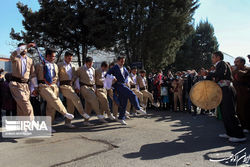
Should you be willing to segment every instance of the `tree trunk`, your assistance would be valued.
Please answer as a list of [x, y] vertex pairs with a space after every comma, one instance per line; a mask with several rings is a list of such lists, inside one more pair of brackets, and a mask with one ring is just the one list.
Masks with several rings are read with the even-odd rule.
[[80, 50], [78, 45], [77, 47], [77, 59], [79, 67], [81, 67], [81, 63], [80, 54]]
[[57, 60], [56, 61], [56, 65], [58, 63], [64, 50], [62, 50], [58, 52]]
[[129, 64], [131, 64], [131, 59], [129, 51], [129, 49], [130, 48], [126, 47], [126, 50], [125, 50], [127, 62]]
[[83, 45], [82, 43], [82, 64], [84, 64], [87, 56], [87, 49], [88, 51], [87, 46], [85, 42]]

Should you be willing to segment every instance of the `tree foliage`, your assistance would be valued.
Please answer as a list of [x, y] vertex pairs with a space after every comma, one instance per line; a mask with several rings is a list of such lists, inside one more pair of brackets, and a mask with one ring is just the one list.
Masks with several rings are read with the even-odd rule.
[[147, 69], [160, 68], [174, 62], [176, 54], [185, 39], [190, 33], [192, 29], [191, 21], [195, 10], [198, 6], [197, 0], [105, 0], [39, 0], [40, 9], [34, 12], [25, 5], [19, 2], [17, 6], [20, 12], [24, 16], [23, 24], [25, 31], [18, 33], [12, 29], [10, 34], [13, 39], [26, 42], [35, 41], [40, 47], [54, 47], [59, 49], [60, 53], [67, 49], [73, 50], [78, 57], [79, 66], [85, 58], [90, 47], [91, 48], [111, 50], [118, 54], [125, 54], [129, 63], [137, 61], [142, 61]]
[[176, 68], [180, 70], [191, 69], [199, 69], [203, 67], [208, 68], [212, 65], [211, 58], [212, 53], [219, 50], [218, 49], [219, 45], [216, 37], [214, 33], [214, 29], [212, 25], [207, 20], [205, 21], [201, 21], [193, 32], [187, 39], [177, 54], [176, 63]]
[[71, 49], [77, 54], [79, 66], [81, 65], [80, 56], [82, 57], [82, 62], [86, 58], [87, 52], [89, 48], [94, 47], [98, 49], [103, 49], [112, 47], [115, 41], [115, 37], [117, 33], [117, 29], [115, 25], [115, 19], [113, 14], [109, 2], [104, 0], [100, 1], [96, 0], [70, 0], [66, 1], [62, 0], [39, 0], [40, 6], [39, 11], [34, 12], [25, 5], [19, 2], [17, 6], [20, 12], [24, 16], [23, 25], [26, 32], [16, 33], [12, 28], [10, 36], [14, 39], [26, 42], [35, 41], [40, 47], [54, 47], [58, 49], [60, 53], [67, 49]]
[[140, 0], [136, 1], [130, 0], [125, 1], [121, 1], [120, 13], [119, 17], [121, 22], [121, 28], [119, 31], [119, 40], [117, 46], [117, 50], [126, 54], [130, 63], [136, 61], [142, 61], [147, 69], [161, 68], [169, 64], [174, 62], [176, 53], [179, 48], [182, 44], [184, 40], [189, 34], [192, 28], [191, 22], [193, 14], [195, 10], [198, 6], [196, 1], [190, 0]]

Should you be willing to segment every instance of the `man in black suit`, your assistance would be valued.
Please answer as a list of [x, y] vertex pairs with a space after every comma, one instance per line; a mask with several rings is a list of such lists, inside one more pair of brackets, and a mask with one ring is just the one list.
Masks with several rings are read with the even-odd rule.
[[226, 132], [226, 134], [220, 134], [219, 136], [223, 138], [227, 138], [232, 142], [241, 142], [246, 140], [246, 138], [240, 125], [239, 126], [239, 121], [236, 116], [235, 107], [235, 98], [234, 89], [232, 85], [232, 73], [229, 65], [223, 61], [224, 57], [223, 53], [219, 51], [212, 54], [212, 61], [216, 68], [215, 72], [208, 74], [215, 78], [215, 80], [221, 88], [222, 90], [222, 100], [220, 105], [221, 115], [222, 113], [222, 118]]
[[[188, 81], [187, 86], [187, 90], [189, 95], [191, 89], [194, 84], [198, 82], [198, 78], [197, 74], [195, 70], [192, 70], [187, 77], [187, 83]], [[193, 111], [192, 115], [195, 116], [197, 115], [197, 106], [196, 106], [191, 102], [190, 95], [188, 98], [189, 103], [188, 108], [188, 112], [190, 112], [191, 114], [192, 110], [191, 112], [191, 107], [193, 108], [194, 112]]]

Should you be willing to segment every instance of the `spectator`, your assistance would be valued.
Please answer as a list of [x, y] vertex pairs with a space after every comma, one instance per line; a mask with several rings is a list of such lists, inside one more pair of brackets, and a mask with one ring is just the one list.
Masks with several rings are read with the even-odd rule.
[[[198, 82], [198, 75], [195, 70], [191, 70], [193, 71], [190, 71], [188, 76], [187, 78], [188, 82], [187, 80], [188, 84], [187, 84], [188, 86], [187, 90], [189, 93], [193, 85], [197, 82]], [[197, 113], [197, 107], [194, 105], [193, 104], [191, 101], [190, 96], [188, 98], [188, 110], [191, 114], [192, 110], [191, 109], [192, 107], [194, 111], [193, 115], [196, 115]]]
[[169, 70], [167, 74], [167, 79], [168, 89], [169, 105], [170, 111], [173, 111], [174, 109], [174, 96], [172, 91], [171, 91], [173, 87], [172, 86], [172, 82], [174, 79], [174, 78], [171, 71]]
[[188, 89], [188, 80], [187, 79], [188, 73], [184, 71], [182, 72], [183, 86], [183, 93], [182, 91], [183, 95], [183, 110], [186, 111], [188, 107], [188, 99], [189, 93], [187, 87]]
[[162, 72], [163, 71], [159, 70], [157, 75], [156, 76], [154, 80], [154, 98], [155, 102], [160, 101], [161, 95], [160, 91], [161, 91], [162, 76]]
[[250, 105], [249, 106], [250, 96], [250, 91], [249, 87], [250, 79], [250, 69], [245, 66], [245, 59], [242, 57], [237, 57], [234, 62], [236, 67], [232, 74], [233, 74], [234, 80], [233, 79], [233, 84], [236, 90], [237, 96], [237, 100], [236, 113], [237, 113], [244, 132], [249, 132], [250, 128], [250, 115], [249, 111]]
[[168, 109], [169, 107], [169, 103], [168, 88], [168, 81], [166, 76], [164, 76], [162, 81], [161, 88], [161, 108], [164, 109]]
[[148, 86], [148, 90], [151, 94], [153, 91], [153, 81], [154, 81], [152, 73], [149, 73], [148, 77], [147, 78]]
[[2, 99], [2, 109], [6, 111], [6, 116], [16, 116], [16, 103], [12, 96], [10, 91], [9, 84], [11, 80], [11, 73], [6, 73], [5, 76], [5, 81], [3, 83], [1, 87]]
[[172, 85], [173, 89], [172, 87], [172, 91], [174, 95], [174, 111], [177, 111], [177, 104], [179, 100], [180, 106], [179, 111], [183, 111], [183, 103], [182, 98], [183, 84], [183, 80], [179, 77], [177, 75], [177, 78], [173, 80]]

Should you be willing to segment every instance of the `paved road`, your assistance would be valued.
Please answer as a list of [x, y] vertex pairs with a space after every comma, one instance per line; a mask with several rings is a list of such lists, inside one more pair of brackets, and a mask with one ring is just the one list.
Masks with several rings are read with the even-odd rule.
[[[223, 125], [221, 121], [209, 116], [198, 116], [194, 117], [187, 113], [159, 112], [151, 112], [147, 117], [137, 117], [127, 121], [128, 126], [123, 126], [115, 122], [104, 124], [97, 124], [96, 120], [91, 121], [96, 124], [91, 127], [84, 127], [79, 119], [73, 122], [80, 128], [74, 129], [65, 129], [63, 124], [58, 124], [56, 128], [57, 132], [50, 138], [16, 139], [0, 139], [0, 166], [12, 167], [13, 166], [20, 166], [31, 167], [38, 166], [45, 167], [49, 166], [70, 167], [121, 167], [133, 166], [140, 167], [161, 167], [184, 167], [189, 166], [193, 167], [232, 166], [236, 166], [236, 162], [230, 162], [232, 159], [219, 162], [213, 162], [208, 159], [219, 159], [227, 157], [244, 149], [237, 157], [241, 159], [245, 155], [250, 157], [250, 135], [247, 135], [249, 141], [239, 144], [233, 144], [223, 139], [218, 138], [217, 135], [223, 132]], [[250, 166], [250, 159], [247, 165], [240, 164], [237, 166]], [[237, 158], [233, 157], [236, 161]]]

